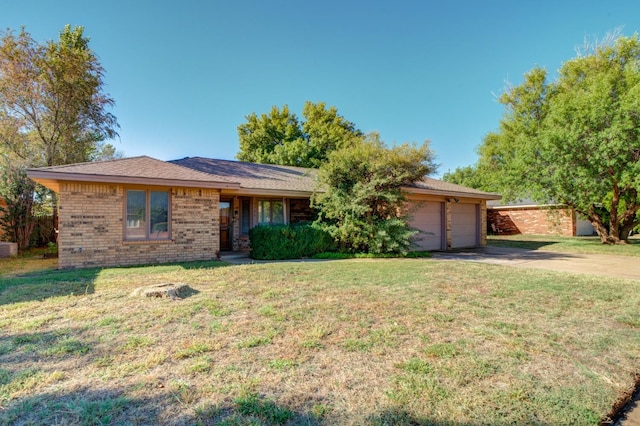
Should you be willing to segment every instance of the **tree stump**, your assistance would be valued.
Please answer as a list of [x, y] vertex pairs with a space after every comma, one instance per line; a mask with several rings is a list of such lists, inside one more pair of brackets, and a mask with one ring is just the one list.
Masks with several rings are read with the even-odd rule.
[[162, 297], [170, 298], [173, 300], [181, 298], [181, 293], [184, 293], [189, 287], [183, 283], [162, 283], [138, 288], [133, 291], [129, 296]]

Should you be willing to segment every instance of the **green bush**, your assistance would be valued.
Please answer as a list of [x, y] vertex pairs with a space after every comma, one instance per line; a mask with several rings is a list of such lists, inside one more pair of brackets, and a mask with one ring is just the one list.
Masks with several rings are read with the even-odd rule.
[[290, 259], [310, 257], [318, 253], [330, 251], [333, 249], [333, 242], [331, 236], [326, 232], [311, 224], [300, 224], [296, 225], [259, 225], [253, 228], [249, 231], [249, 235], [251, 243], [251, 257], [255, 259], [271, 260]]

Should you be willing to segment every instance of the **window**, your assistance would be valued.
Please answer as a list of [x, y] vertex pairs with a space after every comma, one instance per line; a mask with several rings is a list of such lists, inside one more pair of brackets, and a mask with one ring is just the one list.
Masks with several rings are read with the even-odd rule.
[[258, 200], [258, 224], [284, 224], [284, 204], [282, 200]]
[[126, 212], [125, 235], [125, 240], [164, 240], [169, 239], [169, 193], [165, 191], [126, 190]]
[[250, 227], [250, 199], [244, 198], [239, 201], [241, 201], [241, 212], [240, 210], [241, 218], [241, 234], [248, 234]]

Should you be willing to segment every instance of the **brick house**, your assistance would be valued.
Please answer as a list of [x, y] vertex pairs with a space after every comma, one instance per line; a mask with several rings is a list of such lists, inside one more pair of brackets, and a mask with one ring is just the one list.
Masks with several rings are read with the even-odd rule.
[[[195, 157], [167, 162], [144, 156], [109, 161], [32, 169], [28, 171], [28, 177], [59, 193], [59, 268], [128, 265], [213, 259], [223, 250], [239, 250], [249, 248], [248, 230], [259, 224], [294, 223], [312, 220], [314, 213], [309, 204], [310, 196], [317, 187], [315, 169], [241, 162]], [[486, 244], [486, 202], [500, 196], [425, 177], [422, 181], [406, 188], [410, 202], [411, 225], [422, 232], [416, 242], [416, 248], [427, 250], [445, 250]]]
[[502, 205], [495, 201], [488, 202], [487, 211], [487, 227], [493, 234], [510, 235], [520, 234], [529, 235], [585, 236], [594, 235], [595, 231], [591, 224], [578, 216], [574, 210], [561, 205], [551, 204], [537, 204], [530, 200], [524, 200], [506, 205]]

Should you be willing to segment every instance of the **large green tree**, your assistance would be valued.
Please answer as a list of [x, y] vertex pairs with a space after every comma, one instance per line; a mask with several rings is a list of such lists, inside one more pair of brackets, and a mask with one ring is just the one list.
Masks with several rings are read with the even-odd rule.
[[347, 120], [339, 114], [335, 107], [327, 108], [325, 102], [315, 103], [307, 101], [303, 108], [304, 121], [300, 121], [294, 113], [290, 112], [287, 104], [281, 108], [274, 106], [269, 113], [258, 116], [254, 113], [246, 117], [247, 122], [238, 126], [240, 149], [237, 158], [244, 161], [305, 167], [318, 167], [326, 161], [330, 152], [348, 145], [354, 140], [363, 136], [362, 132], [356, 128], [355, 124]]
[[71, 27], [67, 25], [61, 32], [57, 41], [49, 41], [43, 44], [36, 42], [24, 28], [17, 35], [8, 29], [0, 40], [0, 151], [8, 156], [12, 156], [31, 166], [50, 166], [89, 161], [104, 152], [104, 141], [117, 137], [117, 119], [108, 111], [114, 104], [114, 100], [104, 92], [103, 69], [98, 58], [89, 46], [89, 39], [85, 36], [83, 27]]
[[631, 229], [638, 224], [640, 177], [640, 43], [637, 36], [610, 38], [563, 64], [555, 81], [550, 81], [547, 70], [535, 68], [526, 74], [522, 84], [508, 88], [498, 99], [506, 108], [498, 130], [487, 135], [479, 149], [480, 159], [476, 167], [481, 174], [493, 176], [494, 190], [500, 190], [508, 198], [530, 196], [541, 202], [563, 203], [588, 218], [604, 243], [625, 243]]
[[427, 142], [419, 146], [404, 143], [388, 149], [375, 133], [366, 137], [355, 140], [349, 145], [333, 151], [329, 153], [327, 162], [320, 167], [319, 176], [322, 190], [314, 194], [311, 204], [319, 210], [319, 217], [317, 223], [330, 233], [343, 251], [354, 252], [385, 253], [405, 253], [409, 250], [412, 236], [416, 233], [407, 223], [407, 210], [405, 195], [401, 188], [421, 179], [435, 170], [434, 156]]
[[[114, 158], [121, 155], [107, 140], [117, 137], [118, 124], [115, 116], [108, 111], [114, 106], [114, 100], [104, 92], [104, 71], [97, 56], [89, 47], [89, 38], [85, 37], [83, 27], [72, 27], [68, 25], [60, 32], [58, 40], [38, 44], [24, 28], [17, 34], [8, 30], [0, 37], [0, 170], [5, 180], [0, 185], [7, 196], [13, 228], [30, 229], [29, 217], [17, 217], [21, 214], [29, 216], [32, 205], [25, 200], [33, 197], [33, 188], [24, 180], [23, 168], [62, 165], [72, 163]], [[44, 194], [41, 200], [50, 200], [55, 224], [57, 220], [56, 198], [54, 193]], [[28, 237], [13, 231], [14, 236], [23, 247]], [[24, 194], [16, 194], [16, 190], [25, 190]]]

